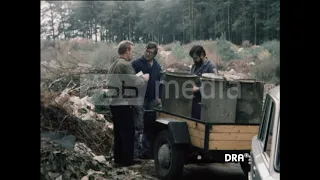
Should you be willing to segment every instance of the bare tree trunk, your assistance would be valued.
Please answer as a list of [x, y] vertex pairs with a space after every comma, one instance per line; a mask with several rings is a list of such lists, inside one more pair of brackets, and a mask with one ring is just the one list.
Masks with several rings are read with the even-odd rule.
[[131, 30], [131, 24], [130, 19], [129, 17], [129, 22], [128, 35], [128, 40], [132, 41], [131, 40], [131, 34], [130, 36]]
[[[241, 42], [240, 43], [244, 42], [242, 41], [245, 40], [245, 33], [244, 28], [246, 27], [242, 27], [241, 30], [242, 35], [241, 38]], [[242, 18], [244, 18], [245, 14], [245, 2], [243, 2], [242, 5]], [[246, 26], [246, 23], [245, 24]]]
[[184, 17], [184, 12], [183, 15], [183, 19], [182, 17], [183, 22], [182, 23], [183, 26], [182, 39], [183, 44], [185, 41], [185, 30], [184, 26], [185, 22]]
[[[267, 18], [269, 22], [270, 17], [270, 13], [269, 4], [267, 4]], [[267, 40], [269, 40], [269, 28], [267, 31]]]
[[[199, 34], [200, 40], [201, 40], [205, 39], [203, 37], [202, 27], [200, 22], [199, 29]], [[200, 7], [200, 16], [202, 16], [202, 7]]]
[[194, 0], [191, 0], [191, 11], [192, 25], [192, 37], [191, 41], [193, 41], [195, 37], [196, 33], [196, 30], [194, 20]]
[[159, 44], [161, 40], [160, 35], [160, 25], [158, 21], [158, 42]]
[[120, 24], [119, 22], [118, 27], [118, 35], [117, 39], [119, 43], [122, 39], [121, 35], [121, 31], [120, 26], [121, 28]]
[[228, 23], [227, 21], [228, 25], [228, 36], [230, 37], [228, 37], [230, 42], [231, 40], [232, 42], [231, 37], [230, 24], [230, 4], [228, 4]]
[[255, 28], [254, 32], [255, 30], [254, 35], [254, 45], [258, 44], [257, 43], [257, 6], [256, 8], [257, 4], [257, 0], [255, 0], [255, 15], [254, 22]]
[[95, 38], [95, 42], [97, 42], [97, 32], [98, 34], [97, 29], [97, 23], [94, 24]]
[[[215, 23], [214, 27], [216, 27], [213, 29], [216, 29], [217, 25], [217, 16], [215, 14], [215, 20], [214, 25]], [[214, 38], [212, 39], [216, 39], [217, 36], [215, 30], [214, 32]]]
[[51, 17], [50, 22], [51, 20], [52, 35], [53, 40], [55, 40], [55, 36], [54, 23], [54, 13], [52, 9], [53, 8], [51, 4], [50, 5], [50, 13]]

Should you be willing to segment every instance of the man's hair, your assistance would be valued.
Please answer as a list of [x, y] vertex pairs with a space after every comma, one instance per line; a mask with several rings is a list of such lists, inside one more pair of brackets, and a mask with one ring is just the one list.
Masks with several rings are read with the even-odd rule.
[[158, 49], [158, 47], [156, 43], [154, 42], [148, 42], [146, 46], [146, 49], [155, 49], [154, 54], [155, 55], [157, 55]]
[[205, 58], [206, 54], [206, 53], [203, 47], [199, 45], [194, 45], [191, 49], [189, 53], [189, 54], [192, 58], [194, 54], [195, 54], [200, 57], [202, 53]]
[[118, 54], [120, 55], [124, 54], [127, 50], [131, 50], [130, 49], [132, 45], [133, 47], [134, 43], [130, 41], [124, 40], [125, 41], [121, 41], [118, 46]]

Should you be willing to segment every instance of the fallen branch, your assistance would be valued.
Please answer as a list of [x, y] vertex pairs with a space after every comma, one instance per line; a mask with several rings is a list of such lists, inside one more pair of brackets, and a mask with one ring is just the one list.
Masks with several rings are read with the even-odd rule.
[[62, 80], [64, 78], [60, 78], [56, 80], [51, 83], [48, 87], [49, 90], [51, 86], [55, 83]]

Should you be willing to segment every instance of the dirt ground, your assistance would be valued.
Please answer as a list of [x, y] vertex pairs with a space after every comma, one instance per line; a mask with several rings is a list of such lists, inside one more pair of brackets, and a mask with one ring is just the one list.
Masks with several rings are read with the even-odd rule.
[[[213, 180], [211, 179], [220, 180], [245, 180], [247, 179], [243, 173], [240, 164], [231, 163], [229, 164], [220, 164], [216, 163], [218, 164], [189, 164], [184, 166], [184, 170], [181, 179], [186, 180]], [[147, 160], [149, 161], [145, 161], [142, 165], [135, 165], [135, 167], [134, 167], [129, 168], [138, 171], [142, 174], [144, 174], [145, 178], [150, 179], [157, 179], [153, 160]]]

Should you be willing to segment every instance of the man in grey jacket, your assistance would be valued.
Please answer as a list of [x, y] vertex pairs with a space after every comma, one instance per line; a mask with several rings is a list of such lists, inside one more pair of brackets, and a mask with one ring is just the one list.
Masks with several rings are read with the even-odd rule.
[[[144, 86], [148, 82], [149, 78], [149, 74], [145, 74], [141, 76], [136, 76], [135, 71], [132, 66], [130, 61], [133, 59], [133, 53], [134, 47], [132, 42], [128, 41], [121, 41], [118, 46], [118, 51], [119, 57], [115, 61], [109, 68], [109, 78], [107, 84], [108, 90], [107, 95], [111, 98], [110, 105], [110, 109], [112, 114], [112, 118], [114, 126], [114, 161], [116, 165], [123, 166], [128, 166], [142, 162], [137, 160], [133, 159], [134, 143], [134, 116], [133, 107], [138, 104], [137, 100], [129, 90], [125, 90], [125, 88], [130, 89], [141, 89], [138, 87]], [[129, 83], [130, 87], [127, 85]]]

